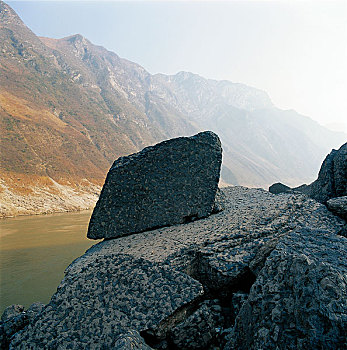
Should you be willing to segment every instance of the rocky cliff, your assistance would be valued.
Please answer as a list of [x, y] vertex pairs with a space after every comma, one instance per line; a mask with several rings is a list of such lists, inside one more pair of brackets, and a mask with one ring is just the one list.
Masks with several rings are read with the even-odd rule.
[[[12, 349], [76, 349], [80, 348], [103, 349], [342, 349], [346, 347], [346, 317], [347, 289], [346, 239], [342, 234], [345, 221], [334, 215], [322, 204], [300, 193], [284, 193], [276, 195], [261, 189], [251, 189], [243, 187], [228, 187], [214, 193], [220, 210], [206, 218], [105, 240], [91, 248], [66, 269], [65, 276], [48, 305], [24, 313], [19, 306], [6, 309], [0, 328], [3, 346]], [[169, 183], [173, 178], [168, 174], [158, 182]], [[130, 182], [138, 174], [128, 173]], [[193, 172], [185, 176], [194, 180]], [[119, 201], [123, 200], [122, 193], [118, 192]], [[110, 210], [117, 204], [110, 202]], [[118, 220], [115, 216], [107, 220]], [[27, 313], [35, 315], [29, 319]], [[179, 147], [172, 150], [179, 153]]]

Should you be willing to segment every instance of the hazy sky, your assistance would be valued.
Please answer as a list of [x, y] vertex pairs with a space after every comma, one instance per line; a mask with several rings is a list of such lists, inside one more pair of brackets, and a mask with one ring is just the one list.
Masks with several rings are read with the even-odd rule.
[[175, 74], [179, 71], [190, 71], [208, 78], [221, 79], [244, 83], [266, 91], [277, 106], [284, 109], [293, 109], [318, 121], [322, 124], [335, 123], [345, 124], [344, 129], [347, 133], [347, 1], [295, 1], [170, 1], [71, 1], [6, 1], [20, 16], [28, 27], [38, 35], [59, 38], [79, 33], [86, 37], [95, 44], [101, 45], [123, 57], [140, 64], [151, 73]]

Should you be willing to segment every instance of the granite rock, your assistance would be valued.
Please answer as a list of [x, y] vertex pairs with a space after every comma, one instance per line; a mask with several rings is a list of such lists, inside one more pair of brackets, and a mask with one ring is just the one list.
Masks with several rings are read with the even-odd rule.
[[148, 147], [135, 154], [117, 159], [113, 164], [109, 172], [90, 221], [87, 236], [92, 239], [113, 238], [165, 226], [182, 223], [209, 216], [213, 211], [216, 192], [218, 187], [222, 157], [221, 143], [217, 135], [209, 131], [200, 133], [191, 137], [181, 137], [162, 142], [154, 146]]
[[237, 317], [235, 326], [226, 349], [345, 349], [347, 344], [346, 340], [347, 318], [346, 310], [347, 300], [347, 239], [323, 231], [304, 228], [295, 231], [282, 238], [280, 242], [267, 259], [264, 267], [261, 271], [251, 289], [248, 299], [243, 305]]
[[295, 229], [307, 226], [312, 228], [328, 230], [332, 235], [338, 232], [344, 227], [344, 221], [334, 215], [323, 205], [301, 194], [286, 194], [274, 195], [262, 189], [250, 189], [242, 187], [221, 188], [224, 210], [207, 218], [189, 223], [167, 227], [110, 240], [106, 240], [95, 245], [68, 267], [67, 271], [76, 274], [83, 268], [85, 263], [89, 263], [102, 256], [125, 253], [134, 257], [165, 264], [177, 270], [188, 274], [202, 283], [206, 291], [220, 290], [224, 288], [230, 289], [235, 292], [241, 290], [247, 292], [265, 263], [267, 257], [275, 247], [280, 238]]
[[242, 292], [237, 292], [232, 295], [231, 303], [232, 301], [232, 306], [233, 318], [235, 319], [239, 312], [242, 306], [247, 299], [248, 297], [248, 293]]
[[27, 310], [25, 310], [24, 306], [16, 304], [10, 306], [5, 309], [2, 315], [0, 325], [0, 339], [1, 349], [7, 349], [13, 335], [18, 332], [26, 326], [36, 318], [42, 311], [45, 306], [45, 304], [38, 302], [31, 304]]
[[329, 200], [327, 201], [327, 205], [328, 209], [345, 220], [346, 222], [347, 220], [347, 196], [340, 196], [342, 197], [337, 197]]

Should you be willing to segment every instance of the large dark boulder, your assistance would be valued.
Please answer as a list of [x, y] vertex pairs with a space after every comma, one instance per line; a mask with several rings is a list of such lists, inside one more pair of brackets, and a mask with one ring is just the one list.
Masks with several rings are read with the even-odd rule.
[[117, 159], [112, 165], [91, 218], [87, 236], [92, 239], [109, 238], [114, 238], [155, 228], [192, 221], [192, 220], [209, 216], [213, 211], [216, 192], [218, 187], [222, 157], [222, 150], [220, 141], [217, 135], [207, 130], [191, 137], [182, 137], [162, 142], [154, 146], [145, 148], [141, 152]]
[[346, 196], [347, 194], [347, 142], [337, 150], [333, 150], [327, 156], [323, 162], [319, 172], [318, 179], [309, 185], [303, 185], [293, 188], [289, 188], [288, 186], [278, 183], [270, 186], [269, 191], [275, 194], [286, 192], [291, 190], [301, 192], [318, 201], [318, 202], [326, 204], [329, 199], [337, 197]]

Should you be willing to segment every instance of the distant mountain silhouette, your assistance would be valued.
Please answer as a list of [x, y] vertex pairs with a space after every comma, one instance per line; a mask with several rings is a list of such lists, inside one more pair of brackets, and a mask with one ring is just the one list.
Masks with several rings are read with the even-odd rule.
[[[222, 176], [225, 183], [265, 187], [274, 182], [279, 181], [294, 185], [312, 180], [316, 175], [325, 154], [345, 141], [347, 135], [325, 129], [315, 122], [292, 111], [283, 111], [275, 107], [265, 92], [245, 85], [222, 81], [209, 80], [188, 72], [181, 72], [173, 76], [160, 74], [152, 75], [139, 65], [122, 58], [100, 46], [95, 45], [79, 34], [61, 39], [39, 38], [28, 28], [8, 5], [0, 1], [0, 75], [1, 127], [4, 133], [1, 143], [1, 169], [2, 185], [14, 192], [28, 188], [34, 183], [45, 186], [45, 179], [52, 179], [60, 184], [78, 184], [85, 179], [94, 184], [102, 184], [110, 165], [117, 157], [135, 152], [147, 146], [172, 137], [191, 135], [202, 130], [213, 130], [221, 137], [223, 149], [223, 163]], [[12, 180], [17, 177], [22, 181], [19, 187]]]

